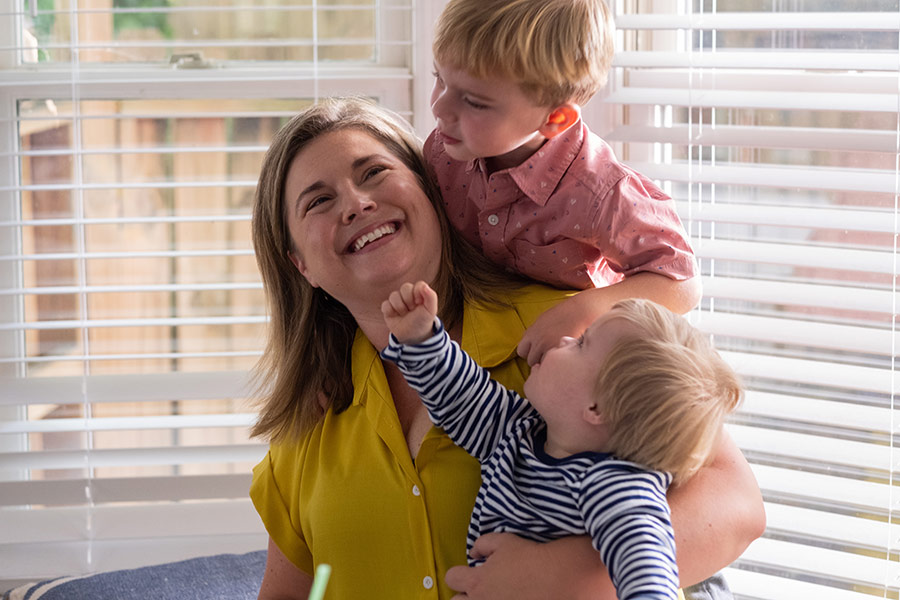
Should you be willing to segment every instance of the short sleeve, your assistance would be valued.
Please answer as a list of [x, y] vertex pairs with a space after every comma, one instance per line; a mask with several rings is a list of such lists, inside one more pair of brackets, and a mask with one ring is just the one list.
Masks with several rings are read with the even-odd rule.
[[629, 172], [618, 181], [596, 205], [596, 211], [592, 219], [595, 240], [603, 260], [596, 268], [595, 281], [617, 281], [640, 272], [652, 272], [664, 275], [676, 280], [688, 280], [697, 274], [695, 259], [684, 228], [677, 214], [674, 201], [648, 179], [634, 172]]
[[[277, 479], [273, 450], [270, 449], [260, 463], [254, 467], [250, 493], [251, 499], [269, 535], [281, 551], [293, 564], [306, 573], [312, 575], [314, 571], [312, 555], [301, 531], [293, 524], [288, 502], [283, 496]], [[286, 481], [282, 486], [289, 490], [292, 486]]]

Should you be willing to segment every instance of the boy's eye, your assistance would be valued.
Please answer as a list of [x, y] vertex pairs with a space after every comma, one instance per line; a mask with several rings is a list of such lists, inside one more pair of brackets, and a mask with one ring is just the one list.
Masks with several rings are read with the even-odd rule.
[[474, 101], [470, 99], [466, 98], [465, 101], [468, 105], [475, 109], [480, 110], [484, 110], [489, 108], [489, 106], [485, 104]]

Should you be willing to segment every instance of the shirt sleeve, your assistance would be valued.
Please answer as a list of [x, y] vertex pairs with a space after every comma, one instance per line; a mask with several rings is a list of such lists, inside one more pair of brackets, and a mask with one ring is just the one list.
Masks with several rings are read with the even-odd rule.
[[272, 448], [254, 468], [250, 492], [251, 499], [270, 537], [286, 557], [296, 566], [307, 574], [312, 575], [314, 570], [312, 554], [302, 532], [292, 523], [288, 502], [283, 496], [281, 490], [292, 488], [291, 482], [278, 482], [276, 476], [276, 458], [272, 455], [278, 451]]
[[676, 600], [679, 584], [674, 539], [669, 508], [666, 499], [666, 491], [671, 479], [667, 473], [643, 470], [631, 463], [613, 460], [599, 463], [583, 479], [579, 502], [587, 531], [607, 568], [620, 600], [643, 599]]
[[411, 345], [399, 343], [391, 334], [388, 346], [381, 354], [383, 358], [396, 363], [409, 384], [421, 396], [433, 422], [444, 430], [453, 441], [481, 462], [485, 461], [500, 442], [513, 423], [536, 412], [525, 399], [490, 378], [489, 372], [481, 367], [451, 339], [438, 320], [435, 335], [419, 344]]
[[662, 274], [676, 280], [686, 280], [695, 276], [697, 271], [694, 255], [683, 226], [677, 214], [674, 201], [647, 178], [635, 172], [627, 172], [605, 195], [596, 205], [596, 211], [592, 219], [595, 244], [603, 258], [597, 266], [598, 275], [605, 281], [615, 281], [644, 271]]

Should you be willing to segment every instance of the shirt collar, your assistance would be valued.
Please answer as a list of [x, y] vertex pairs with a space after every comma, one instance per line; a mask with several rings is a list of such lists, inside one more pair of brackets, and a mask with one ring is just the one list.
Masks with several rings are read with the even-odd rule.
[[[539, 206], [544, 206], [558, 186], [560, 181], [581, 150], [586, 134], [586, 126], [580, 119], [563, 132], [545, 142], [538, 151], [518, 166], [499, 172], [508, 174], [523, 193]], [[466, 165], [466, 173], [470, 173], [477, 168], [483, 173], [487, 173], [485, 161], [482, 157], [468, 161]]]
[[[502, 306], [481, 306], [473, 303], [466, 306], [464, 312], [461, 347], [472, 356], [477, 363], [485, 368], [492, 368], [516, 357], [518, 344], [525, 331], [525, 326], [516, 310]], [[361, 331], [357, 329], [351, 352], [351, 374], [354, 385], [353, 405], [365, 405], [368, 392], [370, 389], [388, 398], [390, 394], [378, 353], [374, 347]]]

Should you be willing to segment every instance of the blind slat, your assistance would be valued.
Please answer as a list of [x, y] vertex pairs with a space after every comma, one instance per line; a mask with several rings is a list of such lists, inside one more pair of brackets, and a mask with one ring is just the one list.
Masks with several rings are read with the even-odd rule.
[[621, 104], [690, 106], [708, 108], [720, 107], [783, 110], [837, 111], [891, 112], [896, 110], [897, 102], [897, 95], [888, 93], [880, 94], [840, 92], [805, 92], [798, 82], [787, 97], [784, 90], [771, 91], [749, 90], [726, 90], [643, 88], [630, 87], [616, 90], [603, 100], [608, 103]]
[[896, 132], [877, 130], [868, 131], [851, 129], [748, 126], [727, 125], [707, 126], [674, 124], [672, 126], [660, 127], [629, 125], [618, 127], [603, 137], [608, 141], [683, 144], [707, 146], [736, 146], [754, 148], [783, 148], [816, 150], [876, 152], [895, 153], [898, 148]]
[[58, 451], [0, 452], [0, 469], [69, 469], [109, 467], [244, 462], [255, 463], [261, 459], [267, 449], [266, 444], [254, 443], [228, 445], [204, 446], [151, 447]]
[[890, 329], [836, 324], [817, 321], [806, 321], [800, 316], [771, 317], [717, 311], [701, 313], [695, 323], [699, 329], [717, 335], [744, 338], [791, 346], [824, 348], [873, 355], [891, 356], [900, 341], [900, 332], [892, 332]]
[[895, 12], [780, 12], [724, 11], [720, 12], [696, 12], [689, 14], [655, 13], [618, 15], [615, 20], [616, 27], [620, 29], [653, 30], [669, 30], [676, 29], [740, 31], [762, 30], [767, 31], [801, 31], [824, 30], [857, 31], [892, 31], [900, 28], [900, 16]]
[[755, 302], [786, 305], [785, 306], [826, 308], [858, 312], [867, 311], [892, 314], [898, 293], [890, 290], [848, 285], [827, 285], [816, 283], [800, 283], [785, 281], [718, 276], [706, 276], [702, 279], [704, 294], [707, 298], [720, 298], [744, 301], [748, 303]]
[[199, 535], [212, 531], [223, 523], [228, 523], [231, 534], [257, 534], [261, 532], [261, 524], [249, 498], [227, 500], [201, 501], [186, 503], [164, 503], [117, 506], [94, 506], [78, 508], [52, 508], [41, 510], [16, 510], [0, 511], [0, 527], [4, 532], [3, 544], [30, 543], [62, 543], [83, 540], [147, 539]]
[[87, 479], [6, 481], [2, 483], [4, 493], [0, 497], [0, 506], [23, 506], [33, 504], [50, 506], [96, 504], [123, 502], [145, 502], [207, 499], [246, 498], [250, 483], [250, 471], [233, 474], [217, 475], [198, 475], [180, 474], [176, 476], [139, 476], [119, 478], [101, 478]]

